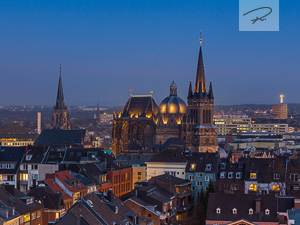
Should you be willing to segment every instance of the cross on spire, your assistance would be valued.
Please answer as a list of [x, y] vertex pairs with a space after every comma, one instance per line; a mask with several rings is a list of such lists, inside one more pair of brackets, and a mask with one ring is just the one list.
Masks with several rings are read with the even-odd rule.
[[200, 47], [202, 44], [202, 30], [200, 30], [200, 40], [199, 38], [200, 42]]

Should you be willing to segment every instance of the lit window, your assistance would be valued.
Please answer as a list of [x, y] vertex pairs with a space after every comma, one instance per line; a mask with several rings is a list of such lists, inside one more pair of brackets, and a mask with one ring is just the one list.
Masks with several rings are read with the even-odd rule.
[[270, 210], [268, 209], [266, 209], [265, 212], [266, 215], [269, 215], [270, 214]]
[[249, 215], [252, 215], [253, 213], [253, 209], [251, 207], [249, 210]]
[[250, 184], [249, 187], [249, 191], [257, 191], [257, 185], [255, 184]]
[[36, 218], [36, 213], [35, 212], [31, 214], [32, 220], [35, 220]]
[[273, 185], [273, 191], [280, 191], [280, 186], [278, 185]]
[[233, 214], [237, 214], [237, 209], [235, 208], [232, 209]]
[[196, 164], [191, 164], [190, 169], [191, 171], [195, 171], [196, 167]]
[[24, 223], [29, 222], [30, 222], [30, 214], [26, 214], [24, 217]]
[[250, 179], [256, 179], [256, 173], [250, 173]]
[[217, 208], [216, 211], [217, 214], [220, 214], [221, 213], [221, 209], [219, 208]]
[[59, 213], [56, 213], [56, 219], [60, 218]]
[[220, 178], [225, 178], [226, 177], [226, 173], [225, 172], [221, 172], [220, 174]]

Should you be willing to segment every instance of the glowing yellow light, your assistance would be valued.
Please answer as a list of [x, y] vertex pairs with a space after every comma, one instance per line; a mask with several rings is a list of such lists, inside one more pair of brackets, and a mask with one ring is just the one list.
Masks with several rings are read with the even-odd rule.
[[284, 95], [280, 95], [280, 98], [284, 98]]

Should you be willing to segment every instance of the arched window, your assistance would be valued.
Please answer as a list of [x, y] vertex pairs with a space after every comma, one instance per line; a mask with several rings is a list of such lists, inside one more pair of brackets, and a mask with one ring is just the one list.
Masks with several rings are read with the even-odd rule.
[[144, 130], [144, 143], [145, 147], [147, 147], [153, 145], [153, 132], [152, 128], [148, 125], [147, 125]]
[[265, 212], [266, 215], [269, 215], [270, 214], [270, 210], [268, 209], [266, 209]]
[[220, 214], [221, 213], [221, 209], [219, 208], [217, 208], [216, 211], [217, 214]]

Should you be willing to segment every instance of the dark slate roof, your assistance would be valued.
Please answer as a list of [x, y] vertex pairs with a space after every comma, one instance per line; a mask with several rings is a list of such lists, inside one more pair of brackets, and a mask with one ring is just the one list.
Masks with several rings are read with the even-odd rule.
[[70, 173], [77, 179], [81, 181], [80, 182], [86, 186], [92, 185], [96, 183], [94, 182], [93, 181], [89, 179], [85, 176], [81, 174], [73, 172]]
[[[277, 200], [275, 196], [269, 195], [263, 195], [259, 196], [255, 195], [237, 194], [226, 194], [210, 193], [209, 196], [208, 206], [207, 213], [207, 220], [220, 221], [235, 221], [243, 219], [253, 222], [278, 222], [279, 220], [277, 217]], [[261, 199], [261, 213], [255, 213], [256, 209], [256, 199]], [[270, 215], [266, 215], [265, 212], [266, 208], [270, 210]], [[249, 216], [249, 210], [251, 207], [253, 210], [253, 214]], [[237, 208], [237, 214], [233, 214], [232, 209]], [[221, 213], [218, 214], [216, 211], [217, 207], [221, 209]]]
[[280, 175], [280, 180], [276, 180], [279, 181], [283, 181], [285, 177], [285, 168], [286, 163], [284, 158], [283, 158], [277, 157], [279, 158], [270, 158], [272, 159], [266, 158], [251, 158], [247, 160], [246, 161], [245, 176], [245, 181], [250, 181], [250, 173], [257, 173], [256, 177], [258, 178], [254, 180], [256, 180], [260, 183], [268, 183], [272, 181], [274, 177], [274, 173], [279, 173]]
[[12, 169], [0, 169], [0, 174], [16, 174], [19, 170], [20, 164], [24, 156], [24, 148], [22, 147], [1, 147], [0, 150], [0, 164], [3, 163], [7, 163], [14, 164], [14, 168]]
[[151, 183], [155, 183], [155, 181], [156, 179], [162, 181], [166, 183], [169, 183], [175, 185], [181, 185], [191, 183], [189, 182], [188, 182], [184, 179], [179, 178], [171, 175], [165, 174], [157, 176], [151, 178], [149, 181]]
[[55, 146], [67, 146], [82, 145], [86, 132], [86, 130], [70, 130], [50, 129], [44, 129], [37, 139], [34, 144], [38, 145]]
[[30, 196], [36, 197], [35, 198], [36, 200], [40, 200], [44, 206], [45, 209], [57, 210], [61, 209], [62, 206], [63, 208], [62, 195], [61, 193], [54, 193], [51, 189], [51, 188], [46, 186], [40, 187], [38, 186], [34, 188], [27, 194]]
[[36, 209], [42, 207], [42, 205], [37, 202], [33, 201], [33, 203], [27, 204], [22, 200], [20, 199], [28, 197], [16, 189], [14, 189], [14, 187], [10, 185], [0, 185], [0, 198], [2, 202], [8, 206], [13, 207], [15, 207], [15, 210], [20, 214], [24, 214], [34, 209]]
[[[222, 182], [227, 182], [227, 181], [231, 183], [234, 182], [244, 182], [245, 164], [241, 163], [231, 163], [229, 158], [227, 159], [221, 159], [221, 160], [219, 164], [219, 170], [217, 178], [218, 179], [222, 180]], [[226, 176], [222, 178], [221, 179], [220, 174], [223, 172], [225, 172]], [[228, 173], [233, 173], [233, 177], [232, 178], [228, 178]], [[240, 172], [241, 176], [239, 179], [236, 178], [236, 174]]]
[[293, 197], [284, 196], [280, 196], [279, 198], [278, 196], [278, 212], [286, 212], [286, 211], [291, 209], [294, 208], [294, 202], [295, 198]]
[[118, 155], [117, 158], [116, 162], [121, 164], [123, 166], [135, 166], [137, 165], [142, 166], [146, 166], [145, 162], [149, 161], [152, 157], [153, 159], [153, 155]]
[[[192, 173], [195, 172], [203, 172], [216, 173], [218, 170], [219, 155], [215, 153], [206, 153], [192, 152], [188, 152], [190, 153], [185, 155], [187, 156], [185, 156], [188, 161], [186, 168], [186, 172]], [[211, 170], [206, 170], [206, 166], [209, 164], [211, 164]], [[194, 170], [191, 170], [191, 164], [196, 164], [196, 166]]]
[[186, 163], [187, 161], [184, 155], [182, 150], [180, 148], [176, 147], [170, 147], [168, 148], [162, 152], [158, 154], [149, 161], [150, 162], [173, 162], [182, 163]]
[[[68, 225], [72, 224], [81, 225], [89, 225], [92, 223], [89, 223], [84, 219], [82, 215], [76, 216], [74, 214], [70, 213], [67, 213], [63, 215], [64, 216], [60, 218], [58, 222], [54, 223], [57, 225]], [[84, 210], [84, 212], [89, 212], [86, 210]], [[95, 221], [98, 222], [100, 221]]]
[[22, 162], [22, 163], [26, 164], [43, 163], [43, 161], [45, 157], [46, 153], [48, 149], [49, 148], [42, 146], [44, 147], [36, 147], [32, 146], [27, 152]]
[[121, 116], [124, 117], [138, 116], [139, 117], [146, 117], [146, 115], [151, 117], [157, 115], [158, 111], [158, 107], [154, 99], [150, 95], [148, 96], [131, 96], [123, 108], [121, 112]]
[[38, 136], [38, 134], [0, 134], [0, 139], [5, 138], [9, 138], [24, 139], [36, 139]]

